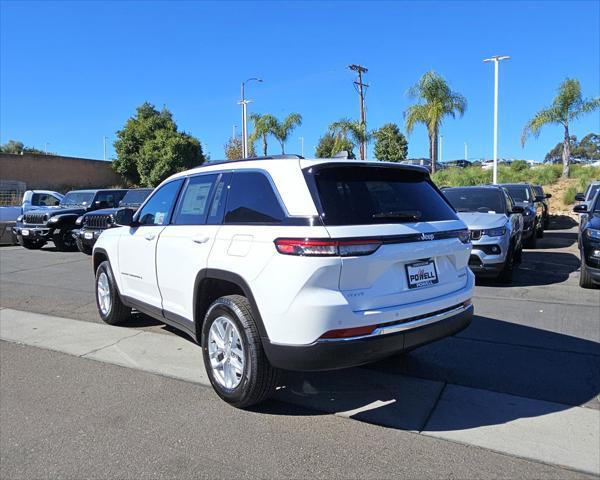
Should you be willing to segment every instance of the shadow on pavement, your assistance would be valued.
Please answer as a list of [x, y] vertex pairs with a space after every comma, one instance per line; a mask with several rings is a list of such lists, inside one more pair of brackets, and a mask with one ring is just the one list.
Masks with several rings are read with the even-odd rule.
[[548, 251], [528, 250], [523, 252], [523, 261], [521, 265], [514, 270], [512, 283], [504, 284], [489, 278], [483, 277], [476, 277], [476, 286], [488, 286], [500, 288], [509, 288], [517, 286], [538, 286], [549, 285], [564, 282], [569, 278], [570, 274], [576, 271], [580, 268], [580, 259], [572, 253]]
[[[504, 423], [521, 418], [541, 416], [584, 404], [600, 410], [600, 343], [476, 315], [470, 328], [457, 335], [402, 355], [395, 356], [367, 366], [342, 371], [308, 373], [286, 372], [277, 399], [311, 409], [306, 414], [315, 414], [314, 410], [334, 413], [345, 412], [346, 416], [371, 423], [408, 430], [423, 430], [443, 390], [465, 404], [460, 414], [436, 423], [434, 430], [459, 430]], [[291, 411], [284, 407], [267, 404], [255, 410], [265, 413], [303, 415], [302, 411]], [[485, 397], [503, 405], [485, 405], [474, 414], [469, 409], [469, 403], [481, 403]], [[482, 340], [483, 336], [494, 340]]]
[[577, 232], [562, 232], [546, 231], [543, 238], [538, 240], [538, 248], [546, 249], [557, 248], [567, 248], [573, 245], [577, 244], [578, 235]]
[[569, 229], [573, 227], [578, 225], [577, 221], [571, 217], [566, 215], [551, 215], [550, 220], [550, 224], [548, 230], [562, 230]]

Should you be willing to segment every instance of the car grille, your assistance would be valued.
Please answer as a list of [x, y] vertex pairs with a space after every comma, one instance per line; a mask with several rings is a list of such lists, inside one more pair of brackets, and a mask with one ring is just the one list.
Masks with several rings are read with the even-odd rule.
[[470, 230], [471, 240], [478, 240], [481, 238], [482, 234], [482, 230]]
[[110, 228], [112, 221], [111, 215], [102, 215], [86, 215], [83, 222], [84, 226], [91, 229], [103, 229]]
[[44, 224], [46, 220], [46, 214], [42, 213], [26, 213], [24, 216], [24, 222], [28, 224]]

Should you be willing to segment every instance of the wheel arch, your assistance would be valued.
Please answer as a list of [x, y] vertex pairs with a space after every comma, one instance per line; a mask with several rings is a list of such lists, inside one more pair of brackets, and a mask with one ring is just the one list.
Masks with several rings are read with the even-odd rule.
[[195, 280], [193, 301], [194, 311], [194, 322], [196, 334], [196, 339], [200, 344], [204, 319], [209, 306], [218, 298], [228, 295], [237, 294], [242, 295], [248, 299], [261, 337], [261, 342], [268, 338], [260, 312], [251, 289], [247, 282], [239, 275], [230, 271], [208, 268], [200, 271], [197, 275]]

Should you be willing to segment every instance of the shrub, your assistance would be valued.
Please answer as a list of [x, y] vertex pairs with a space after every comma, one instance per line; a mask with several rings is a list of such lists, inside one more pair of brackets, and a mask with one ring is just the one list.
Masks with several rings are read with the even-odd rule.
[[563, 203], [566, 205], [570, 205], [575, 203], [575, 196], [577, 192], [577, 188], [573, 186], [569, 186], [565, 191], [563, 195]]
[[510, 166], [511, 170], [517, 171], [521, 171], [529, 169], [529, 165], [526, 161], [522, 160], [514, 160]]

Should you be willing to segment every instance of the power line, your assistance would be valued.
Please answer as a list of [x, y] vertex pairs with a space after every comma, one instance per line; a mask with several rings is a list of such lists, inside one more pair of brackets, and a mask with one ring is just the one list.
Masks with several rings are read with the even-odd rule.
[[363, 137], [365, 141], [361, 142], [360, 149], [360, 154], [361, 160], [366, 160], [366, 134], [367, 130], [366, 125], [365, 96], [366, 90], [370, 85], [363, 83], [361, 74], [369, 72], [366, 67], [356, 64], [350, 64], [348, 68], [358, 73], [358, 80], [353, 82], [359, 94], [360, 104], [360, 121], [363, 132]]

